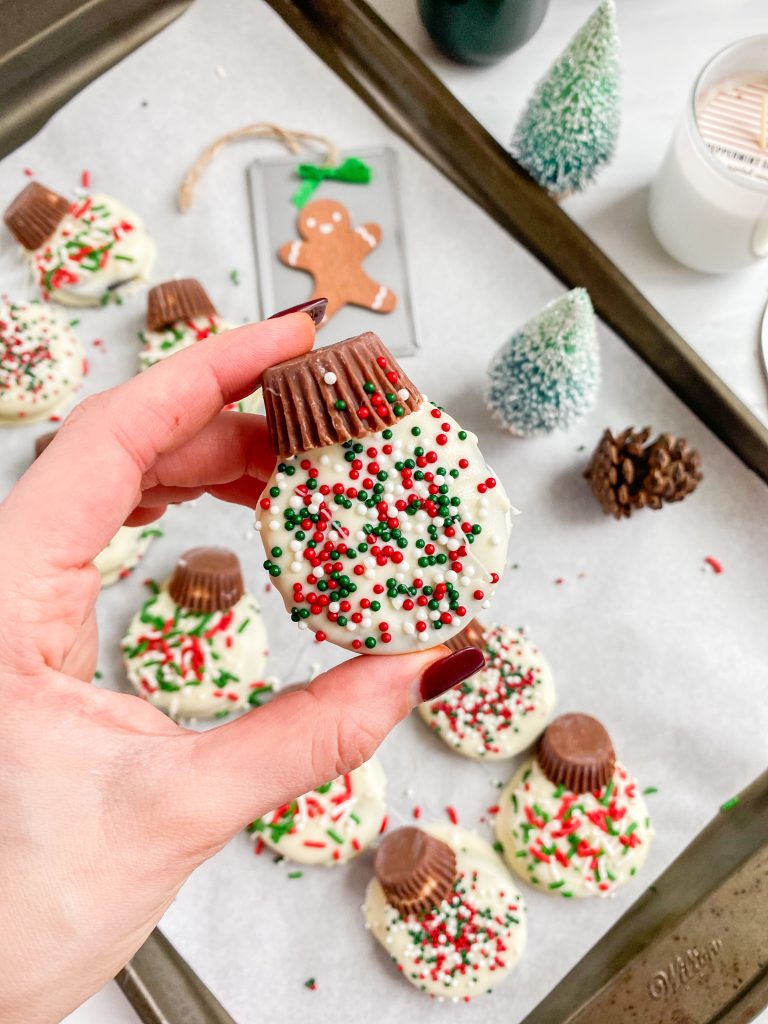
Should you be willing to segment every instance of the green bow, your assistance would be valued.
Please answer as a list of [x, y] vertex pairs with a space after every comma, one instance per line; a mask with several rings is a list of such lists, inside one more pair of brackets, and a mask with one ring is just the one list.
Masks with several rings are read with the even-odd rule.
[[323, 180], [336, 180], [349, 183], [366, 184], [370, 182], [372, 177], [372, 169], [357, 157], [349, 157], [336, 167], [321, 166], [312, 164], [300, 164], [296, 170], [297, 175], [303, 180], [297, 191], [291, 198], [291, 202], [300, 209], [304, 206]]

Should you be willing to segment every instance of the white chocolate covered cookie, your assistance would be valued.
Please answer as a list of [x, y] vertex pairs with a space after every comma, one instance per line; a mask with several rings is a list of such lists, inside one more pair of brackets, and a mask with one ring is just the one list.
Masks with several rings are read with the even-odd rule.
[[514, 630], [502, 624], [482, 629], [480, 644], [486, 659], [487, 666], [433, 701], [419, 705], [419, 713], [426, 723], [457, 753], [480, 761], [511, 757], [531, 745], [545, 727], [555, 704], [555, 691], [551, 670], [539, 651], [526, 637], [522, 630]]
[[157, 526], [147, 527], [135, 527], [123, 526], [93, 561], [100, 574], [103, 586], [108, 586], [127, 576], [135, 568], [155, 537], [162, 536], [162, 532]]
[[[161, 588], [153, 586], [154, 591], [134, 617], [121, 645], [129, 680], [140, 694], [173, 717], [205, 719], [224, 716], [234, 711], [259, 704], [262, 696], [271, 689], [263, 680], [267, 648], [267, 636], [260, 610], [253, 597], [243, 591], [239, 565], [234, 555], [221, 549], [199, 548], [182, 556], [171, 579]], [[214, 563], [212, 570], [210, 553], [232, 560], [222, 568]], [[197, 556], [208, 558], [208, 565], [194, 562]]]
[[268, 557], [265, 564], [295, 621], [343, 648], [374, 653], [399, 653], [436, 645], [461, 630], [478, 610], [487, 606], [504, 567], [511, 524], [508, 497], [480, 454], [476, 437], [426, 398], [418, 409], [382, 430], [358, 440], [318, 448], [281, 460], [266, 487], [256, 520]]
[[485, 994], [500, 983], [516, 965], [525, 947], [527, 928], [525, 903], [517, 886], [489, 844], [474, 834], [455, 826], [434, 825], [423, 828], [425, 832], [447, 844], [455, 852], [456, 880], [448, 897], [430, 910], [402, 914], [388, 901], [378, 878], [369, 883], [363, 908], [366, 924], [408, 981], [416, 987], [435, 997], [457, 1001]]
[[20, 425], [45, 419], [60, 411], [82, 384], [85, 366], [85, 352], [73, 329], [56, 315], [50, 307], [40, 302], [21, 303], [4, 300], [0, 302], [0, 425]]
[[303, 863], [331, 865], [347, 861], [365, 849], [379, 833], [386, 817], [386, 777], [379, 761], [374, 757], [357, 769], [287, 803], [253, 822], [249, 829], [256, 839], [292, 860]]
[[146, 283], [155, 255], [155, 245], [138, 216], [114, 198], [100, 194], [86, 196], [73, 202], [49, 238], [36, 249], [24, 250], [42, 297], [69, 306], [97, 306], [120, 300]]
[[645, 861], [653, 835], [646, 805], [635, 781], [631, 779], [623, 766], [617, 762], [608, 784], [593, 792], [577, 793], [550, 781], [534, 758], [521, 766], [501, 794], [496, 822], [496, 834], [508, 863], [521, 878], [542, 891], [567, 898], [608, 896], [633, 877]]

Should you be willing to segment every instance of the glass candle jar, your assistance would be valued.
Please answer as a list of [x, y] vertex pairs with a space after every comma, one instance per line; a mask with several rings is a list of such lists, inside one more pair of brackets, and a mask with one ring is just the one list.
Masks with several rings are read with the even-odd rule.
[[656, 237], [669, 254], [684, 265], [705, 272], [720, 273], [736, 270], [768, 255], [768, 35], [746, 38], [727, 47], [709, 61], [697, 78], [688, 103], [651, 190], [649, 210], [650, 221]]

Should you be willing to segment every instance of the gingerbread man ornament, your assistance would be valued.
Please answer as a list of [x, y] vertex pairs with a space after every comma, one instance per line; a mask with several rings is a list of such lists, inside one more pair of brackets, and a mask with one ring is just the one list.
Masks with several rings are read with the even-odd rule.
[[298, 225], [302, 238], [284, 244], [279, 251], [279, 259], [288, 266], [306, 271], [314, 277], [313, 298], [328, 297], [328, 305], [324, 323], [346, 304], [356, 305], [381, 313], [391, 312], [396, 306], [396, 296], [390, 289], [370, 278], [363, 268], [363, 260], [381, 242], [381, 229], [378, 224], [368, 223], [352, 228], [348, 209], [334, 200], [322, 199], [313, 201], [303, 208], [299, 216]]

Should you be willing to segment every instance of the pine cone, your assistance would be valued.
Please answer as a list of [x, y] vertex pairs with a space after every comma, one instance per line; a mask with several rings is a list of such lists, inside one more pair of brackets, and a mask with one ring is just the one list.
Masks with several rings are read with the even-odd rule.
[[631, 426], [615, 437], [608, 428], [604, 433], [594, 453], [589, 467], [584, 474], [604, 512], [617, 518], [628, 517], [636, 510], [646, 507], [659, 510], [664, 502], [680, 501], [694, 490], [702, 478], [699, 454], [683, 440], [665, 432], [649, 445], [650, 427], [636, 432]]
[[695, 490], [703, 475], [700, 470], [700, 456], [697, 450], [690, 447], [685, 439], [675, 437], [667, 432], [658, 436], [648, 453], [648, 472], [643, 482], [644, 489], [650, 494], [668, 502], [680, 501]]

